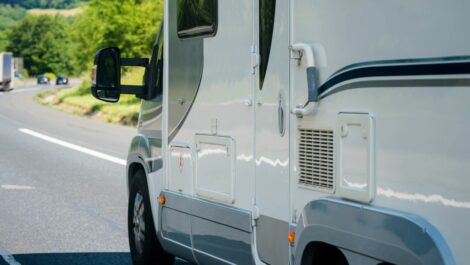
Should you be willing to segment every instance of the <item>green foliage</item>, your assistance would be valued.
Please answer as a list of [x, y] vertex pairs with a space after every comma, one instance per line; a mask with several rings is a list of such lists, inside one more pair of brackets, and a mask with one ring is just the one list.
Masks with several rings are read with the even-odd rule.
[[24, 8], [18, 7], [17, 6], [13, 7], [9, 5], [0, 5], [0, 32], [6, 30], [6, 29], [14, 26], [22, 19], [26, 16], [26, 11]]
[[13, 7], [9, 5], [4, 5], [0, 4], [0, 51], [4, 51], [8, 45], [9, 41], [7, 37], [11, 28], [15, 26], [22, 19], [26, 16], [26, 10], [23, 8], [17, 6]]
[[0, 4], [8, 4], [14, 6], [20, 6], [28, 9], [35, 8], [59, 8], [57, 9], [69, 8], [74, 7], [80, 3], [84, 1], [82, 0], [0, 0]]
[[83, 6], [84, 12], [75, 17], [66, 18], [57, 16], [38, 16], [26, 15], [26, 10], [18, 6], [29, 7], [62, 7], [69, 6], [82, 1], [74, 0], [30, 0], [26, 1], [8, 0], [0, 0], [0, 3], [6, 3], [15, 5], [15, 7], [0, 5], [0, 50], [8, 50], [15, 53], [16, 57], [24, 57], [25, 65], [31, 75], [37, 75], [46, 72], [69, 75], [88, 71], [91, 67], [95, 52], [100, 48], [114, 46], [121, 48], [123, 57], [149, 57], [163, 13], [163, 0], [90, 0], [88, 4]]
[[24, 79], [25, 78], [29, 78], [30, 77], [29, 72], [27, 69], [23, 69], [22, 73], [21, 73]]
[[95, 52], [100, 48], [114, 46], [121, 48], [123, 57], [139, 57], [151, 55], [151, 50], [163, 12], [163, 0], [109, 0], [105, 1], [95, 0], [91, 0], [82, 14], [77, 17], [72, 29], [72, 40], [76, 45], [75, 49], [79, 67], [81, 71], [88, 70], [91, 66]]
[[29, 15], [19, 24], [12, 28], [8, 36], [9, 44], [6, 49], [12, 52], [17, 56], [24, 58], [24, 62], [25, 68], [29, 69], [29, 74], [36, 75], [48, 72], [52, 72], [58, 74], [71, 74], [75, 72], [73, 56], [71, 43], [67, 21], [63, 17], [57, 16], [33, 16]]
[[45, 73], [43, 74], [51, 80], [53, 80], [57, 78], [57, 76], [53, 73], [47, 72], [49, 73]]

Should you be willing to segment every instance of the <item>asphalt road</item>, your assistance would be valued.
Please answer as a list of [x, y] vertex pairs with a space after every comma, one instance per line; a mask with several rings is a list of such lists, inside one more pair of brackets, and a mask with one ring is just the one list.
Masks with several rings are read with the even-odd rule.
[[33, 265], [40, 264], [55, 265], [94, 264], [98, 265], [131, 264], [127, 236], [127, 194], [125, 179], [125, 161], [130, 141], [135, 134], [135, 129], [105, 123], [71, 115], [39, 105], [32, 100], [33, 96], [45, 87], [32, 85], [15, 88], [12, 92], [0, 93], [0, 265]]

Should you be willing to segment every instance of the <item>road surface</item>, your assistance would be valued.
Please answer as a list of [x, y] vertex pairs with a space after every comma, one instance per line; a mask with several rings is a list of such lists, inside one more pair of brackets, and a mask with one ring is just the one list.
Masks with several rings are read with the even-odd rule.
[[130, 141], [135, 133], [135, 129], [105, 123], [71, 115], [39, 105], [31, 99], [38, 91], [48, 88], [34, 85], [17, 87], [13, 92], [0, 93], [0, 265], [36, 265], [40, 264], [55, 265], [93, 264], [98, 265], [131, 264], [127, 236], [127, 194], [125, 179], [125, 161]]

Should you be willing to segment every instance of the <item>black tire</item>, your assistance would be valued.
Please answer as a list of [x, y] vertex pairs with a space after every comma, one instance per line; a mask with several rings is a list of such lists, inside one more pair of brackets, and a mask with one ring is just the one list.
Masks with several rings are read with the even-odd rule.
[[[145, 177], [145, 173], [141, 171], [137, 171], [134, 175], [131, 182], [128, 209], [128, 228], [129, 242], [132, 260], [134, 265], [145, 265], [156, 264], [169, 265], [174, 263], [174, 256], [171, 255], [163, 250], [158, 240], [154, 226], [150, 203], [148, 188]], [[144, 231], [142, 231], [142, 219], [143, 223]]]

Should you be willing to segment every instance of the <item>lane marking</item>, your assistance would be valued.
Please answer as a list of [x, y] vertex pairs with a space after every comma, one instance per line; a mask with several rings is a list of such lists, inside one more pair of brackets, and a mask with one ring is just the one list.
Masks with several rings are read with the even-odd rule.
[[6, 185], [1, 185], [0, 188], [7, 190], [34, 190], [35, 188], [36, 187], [28, 186], [14, 185], [8, 184], [4, 184]]
[[112, 156], [84, 147], [80, 146], [60, 140], [40, 133], [24, 128], [17, 129], [21, 132], [29, 135], [46, 141], [52, 143], [71, 149], [80, 152], [105, 160], [121, 165], [125, 165], [127, 164], [126, 160], [125, 160]]
[[21, 265], [20, 263], [16, 261], [14, 257], [10, 253], [0, 246], [0, 255], [5, 261], [8, 265]]

